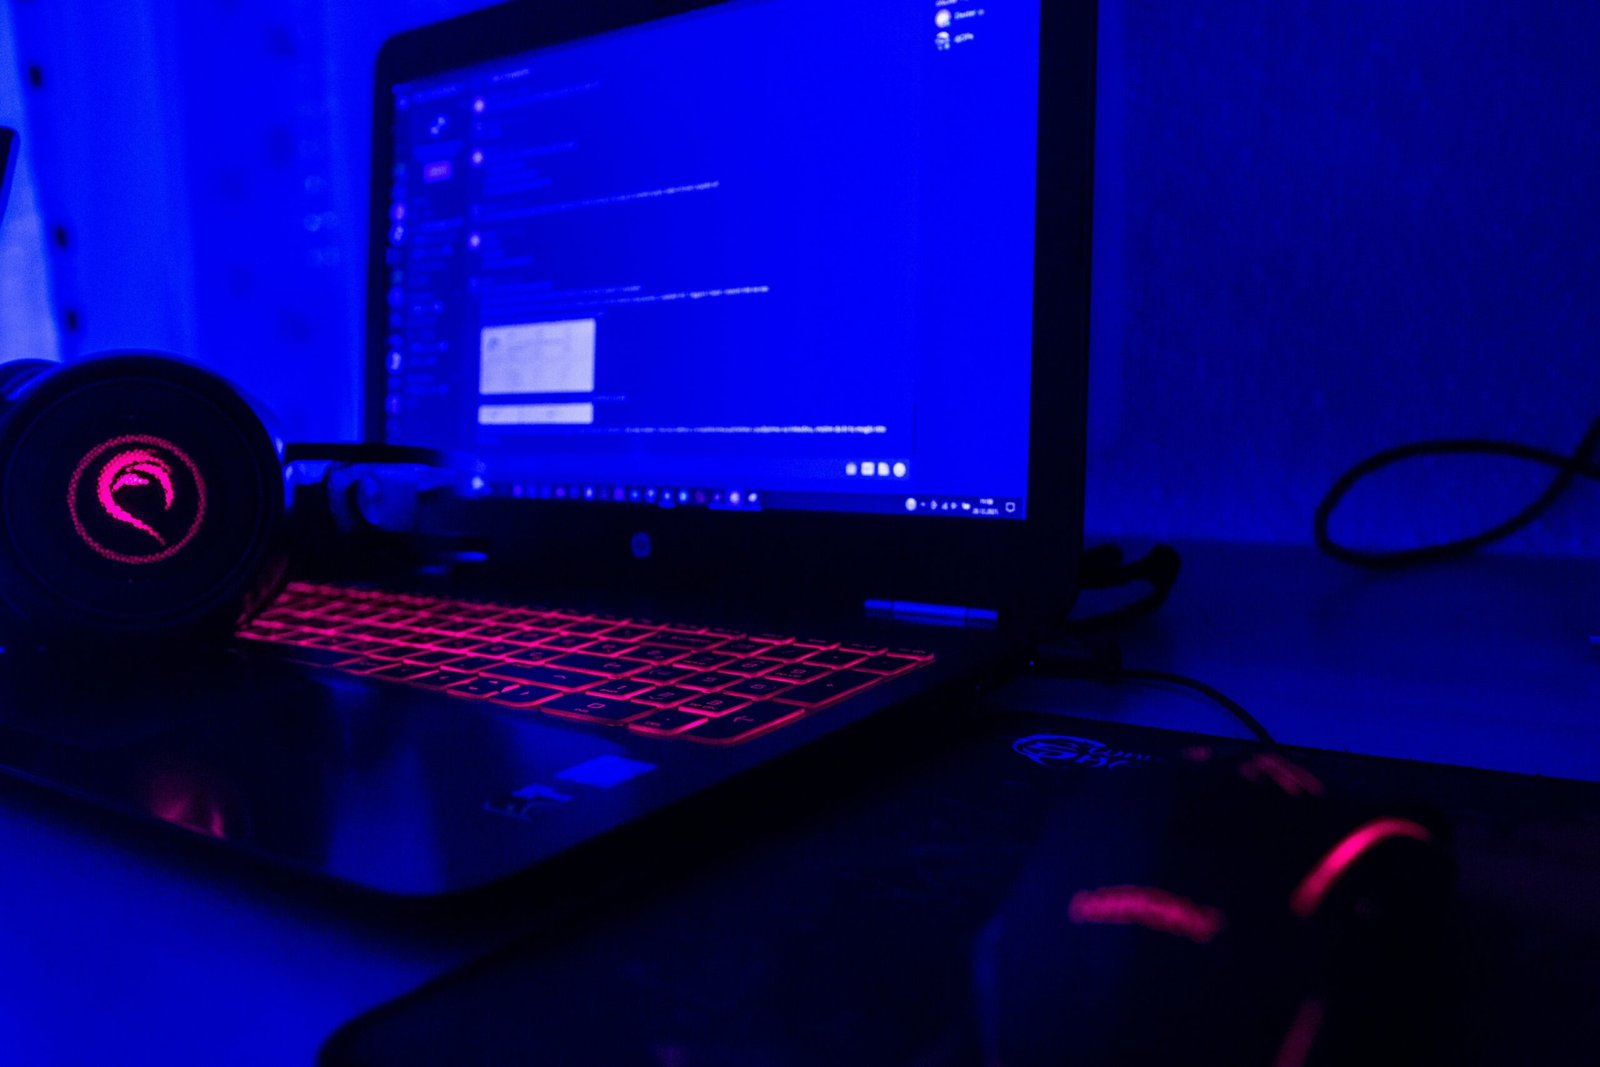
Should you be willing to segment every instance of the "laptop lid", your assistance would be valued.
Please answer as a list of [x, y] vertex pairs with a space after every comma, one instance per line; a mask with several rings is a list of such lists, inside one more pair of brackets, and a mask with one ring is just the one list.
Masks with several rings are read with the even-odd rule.
[[490, 497], [481, 510], [502, 551], [536, 571], [637, 584], [765, 584], [836, 605], [907, 601], [981, 608], [1028, 620], [1069, 604], [1080, 545], [1092, 159], [1093, 4], [1010, 0], [872, 0], [836, 11], [799, 0], [609, 0], [594, 4], [531, 3], [500, 6], [393, 37], [379, 54], [374, 128], [366, 424], [367, 439], [466, 451], [482, 458]]

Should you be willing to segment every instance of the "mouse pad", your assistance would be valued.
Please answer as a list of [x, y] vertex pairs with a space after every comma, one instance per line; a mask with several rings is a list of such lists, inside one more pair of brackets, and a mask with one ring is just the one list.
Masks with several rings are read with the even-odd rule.
[[[772, 803], [774, 831], [686, 874], [654, 883], [643, 877], [627, 895], [439, 980], [347, 1024], [324, 1045], [322, 1063], [344, 1065], [551, 1063], [718, 1067], [725, 1065], [873, 1064], [960, 1065], [981, 1062], [973, 977], [975, 941], [1003, 902], [1047, 824], [1102, 776], [1153, 774], [1187, 747], [1216, 740], [1032, 713], [995, 713], [982, 719], [972, 735], [936, 745], [903, 762], [887, 756], [871, 780], [844, 792], [826, 779]], [[1600, 996], [1600, 926], [1591, 909], [1600, 885], [1600, 786], [1332, 753], [1295, 753], [1305, 765], [1344, 788], [1387, 800], [1423, 799], [1454, 819], [1465, 983], [1450, 1063], [1586, 1062], [1600, 1035], [1592, 1007]], [[1063, 1033], [1063, 1062], [1070, 1062], [1071, 1034]], [[1074, 817], [1095, 818], [1088, 804]]]

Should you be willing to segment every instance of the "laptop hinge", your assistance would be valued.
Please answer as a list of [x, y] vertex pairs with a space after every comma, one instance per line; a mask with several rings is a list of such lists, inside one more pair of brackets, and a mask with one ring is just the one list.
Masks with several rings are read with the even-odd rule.
[[865, 613], [870, 616], [920, 624], [970, 628], [994, 628], [998, 622], [998, 613], [994, 610], [972, 606], [939, 604], [899, 600], [869, 599], [864, 602]]

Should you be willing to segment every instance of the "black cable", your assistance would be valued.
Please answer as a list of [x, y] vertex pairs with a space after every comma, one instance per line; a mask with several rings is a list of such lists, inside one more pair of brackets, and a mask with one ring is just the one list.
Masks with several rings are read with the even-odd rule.
[[[1519, 443], [1474, 438], [1430, 440], [1385, 449], [1361, 461], [1336, 480], [1316, 508], [1314, 524], [1315, 543], [1326, 555], [1346, 563], [1373, 568], [1392, 568], [1436, 562], [1465, 555], [1518, 531], [1539, 518], [1580, 476], [1600, 481], [1600, 465], [1590, 459], [1600, 441], [1600, 419], [1593, 421], [1571, 455]], [[1353, 548], [1336, 542], [1328, 531], [1333, 512], [1358, 482], [1384, 468], [1416, 457], [1466, 454], [1499, 456], [1539, 463], [1558, 471], [1540, 495], [1509, 518], [1478, 533], [1430, 545], [1396, 550], [1370, 550]]]
[[1120, 673], [1120, 679], [1143, 681], [1189, 689], [1209, 699], [1227, 711], [1243, 724], [1260, 743], [1277, 748], [1277, 743], [1269, 731], [1242, 705], [1206, 682], [1174, 672], [1136, 668], [1125, 668]]
[[1277, 747], [1277, 743], [1269, 731], [1241, 704], [1206, 682], [1176, 672], [1123, 666], [1120, 648], [1116, 644], [1087, 642], [1070, 636], [1063, 640], [1043, 645], [1036, 650], [1032, 666], [1051, 674], [1106, 683], [1145, 682], [1188, 689], [1210, 700], [1228, 712], [1247, 728], [1256, 739], [1267, 746]]
[[1085, 549], [1080, 559], [1078, 586], [1083, 590], [1108, 590], [1140, 582], [1148, 587], [1144, 593], [1122, 606], [1091, 615], [1067, 618], [1065, 625], [1070, 632], [1079, 632], [1112, 628], [1153, 613], [1163, 606], [1175, 584], [1181, 568], [1181, 557], [1170, 545], [1156, 544], [1142, 557], [1131, 562], [1126, 561], [1122, 549], [1115, 544], [1104, 544]]

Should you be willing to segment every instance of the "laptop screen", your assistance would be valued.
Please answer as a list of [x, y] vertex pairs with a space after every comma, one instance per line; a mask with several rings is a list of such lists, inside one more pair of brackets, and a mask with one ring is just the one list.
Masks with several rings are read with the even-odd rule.
[[1039, 26], [1039, 0], [875, 0], [833, 9], [810, 0], [741, 0], [394, 86], [385, 416], [388, 440], [468, 452], [482, 458], [491, 492], [519, 497], [738, 510], [784, 509], [1021, 519], [1027, 507]]

